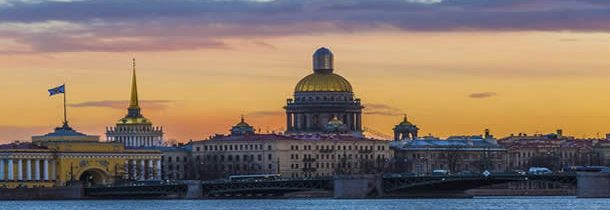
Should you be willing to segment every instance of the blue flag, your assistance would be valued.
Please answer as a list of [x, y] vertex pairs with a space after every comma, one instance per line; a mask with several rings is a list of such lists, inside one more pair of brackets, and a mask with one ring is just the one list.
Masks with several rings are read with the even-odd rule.
[[65, 93], [65, 84], [60, 86], [59, 86], [48, 90], [48, 91], [51, 97], [52, 96], [56, 94]]

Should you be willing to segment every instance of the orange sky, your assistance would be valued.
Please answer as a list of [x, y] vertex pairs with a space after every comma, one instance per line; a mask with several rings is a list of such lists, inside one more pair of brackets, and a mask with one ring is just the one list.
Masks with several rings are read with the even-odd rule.
[[[95, 52], [0, 54], [0, 93], [2, 97], [0, 121], [0, 141], [29, 140], [29, 136], [49, 132], [62, 121], [61, 96], [48, 97], [47, 89], [66, 82], [69, 104], [92, 102], [125, 100], [129, 98], [131, 57], [137, 58], [139, 94], [141, 100], [155, 100], [157, 103], [143, 103], [143, 114], [157, 125], [165, 127], [166, 138], [181, 141], [204, 138], [215, 133], [226, 133], [243, 113], [249, 123], [263, 131], [284, 129], [284, 117], [282, 108], [298, 80], [311, 72], [311, 55], [317, 47], [327, 46], [335, 53], [335, 72], [344, 76], [351, 82], [356, 94], [367, 107], [364, 112], [374, 112], [363, 117], [364, 126], [389, 134], [393, 125], [401, 121], [401, 113], [408, 114], [410, 120], [419, 126], [422, 134], [430, 133], [436, 136], [479, 134], [487, 127], [497, 136], [505, 136], [511, 133], [549, 133], [561, 127], [566, 135], [594, 137], [610, 132], [610, 82], [610, 37], [607, 33], [544, 32], [389, 32], [303, 35], [299, 36], [274, 36], [262, 38], [233, 38], [221, 40], [230, 47], [225, 48], [172, 51]], [[68, 112], [72, 128], [91, 134], [102, 135], [106, 126], [111, 126], [126, 113], [127, 102], [122, 106], [104, 107], [69, 107]], [[471, 94], [487, 96], [475, 98]]]

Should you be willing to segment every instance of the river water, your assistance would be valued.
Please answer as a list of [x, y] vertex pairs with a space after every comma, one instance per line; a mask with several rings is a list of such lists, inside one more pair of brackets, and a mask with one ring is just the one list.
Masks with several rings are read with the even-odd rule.
[[135, 210], [139, 209], [162, 210], [171, 210], [175, 209], [184, 210], [196, 209], [215, 210], [319, 210], [333, 209], [340, 210], [362, 209], [373, 210], [470, 210], [474, 209], [481, 210], [516, 210], [520, 209], [543, 210], [566, 210], [571, 209], [602, 210], [610, 210], [610, 199], [577, 199], [573, 197], [481, 197], [472, 199], [377, 199], [355, 200], [313, 199], [288, 199], [246, 200], [90, 200], [68, 201], [0, 201], [0, 209], [20, 210], [18, 209], [37, 210], [59, 209], [66, 210]]

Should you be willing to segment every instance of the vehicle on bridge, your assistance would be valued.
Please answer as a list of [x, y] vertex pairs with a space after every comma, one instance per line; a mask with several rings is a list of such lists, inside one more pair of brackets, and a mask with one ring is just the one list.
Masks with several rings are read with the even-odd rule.
[[550, 169], [542, 167], [530, 167], [528, 171], [528, 174], [538, 175], [551, 174], [553, 173]]
[[609, 168], [605, 166], [572, 166], [568, 167], [562, 168], [563, 172], [579, 172], [577, 171], [586, 172], [610, 172], [610, 168]]
[[432, 175], [435, 176], [445, 176], [449, 175], [449, 170], [440, 169], [436, 169], [432, 171]]
[[255, 175], [232, 175], [228, 177], [228, 181], [231, 182], [248, 182], [255, 181], [253, 182], [264, 181], [272, 181], [281, 178], [281, 174], [259, 174]]

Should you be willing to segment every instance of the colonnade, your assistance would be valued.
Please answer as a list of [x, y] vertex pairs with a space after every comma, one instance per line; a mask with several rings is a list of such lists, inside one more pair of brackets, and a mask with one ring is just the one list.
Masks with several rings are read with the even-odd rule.
[[[329, 121], [334, 115], [345, 124], [349, 130], [356, 131], [362, 130], [362, 124], [361, 113], [357, 112], [341, 113], [317, 113], [287, 112], [286, 122], [288, 130], [306, 130], [319, 129], [324, 128], [325, 124], [324, 123]], [[317, 120], [317, 128], [315, 125]]]
[[161, 137], [153, 136], [122, 136], [120, 137], [115, 137], [117, 141], [122, 143], [126, 146], [131, 147], [137, 147], [142, 146], [146, 147], [161, 146], [162, 142]]
[[161, 160], [150, 160], [142, 159], [140, 160], [127, 160], [125, 164], [126, 177], [124, 178], [135, 180], [162, 180], [162, 169]]
[[36, 159], [14, 158], [9, 159], [0, 159], [0, 181], [48, 181], [56, 179], [56, 165], [55, 160], [45, 159]]

